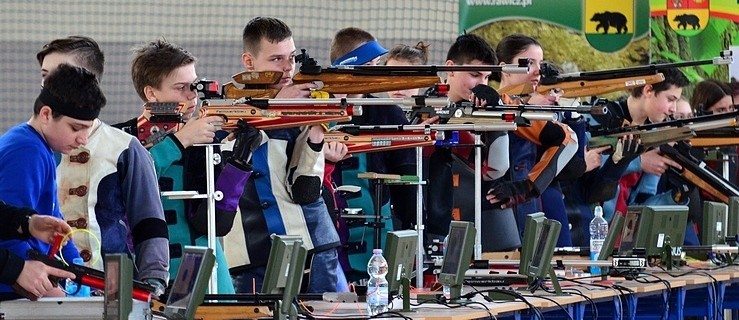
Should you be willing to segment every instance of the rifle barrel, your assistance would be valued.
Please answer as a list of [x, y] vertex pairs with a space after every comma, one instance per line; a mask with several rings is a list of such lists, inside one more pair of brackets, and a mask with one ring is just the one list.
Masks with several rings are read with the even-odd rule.
[[[517, 115], [527, 120], [540, 121], [554, 121], [558, 119], [557, 113], [551, 112], [545, 112], [533, 111], [529, 112], [525, 111]], [[501, 118], [501, 119], [505, 118], [511, 114], [511, 112], [482, 110], [472, 111], [471, 116], [474, 117], [480, 117]]]
[[499, 105], [497, 106], [488, 106], [492, 109], [509, 110], [536, 111], [557, 112], [569, 112], [586, 113], [596, 115], [603, 115], [607, 114], [607, 107], [602, 105], [588, 106], [590, 105], [568, 106], [537, 105]]
[[388, 105], [411, 106], [447, 106], [451, 103], [448, 98], [440, 98], [419, 97], [415, 98], [351, 98], [341, 99], [337, 98], [323, 99], [257, 99], [245, 100], [246, 105], [252, 102], [256, 104], [265, 103], [268, 105], [294, 106], [301, 105], [341, 105], [345, 104], [358, 106], [367, 105]]
[[616, 69], [561, 74], [553, 77], [542, 77], [541, 84], [546, 85], [567, 81], [586, 80], [596, 80], [629, 76], [636, 76], [656, 73], [662, 70], [670, 68], [695, 66], [713, 64], [717, 65], [730, 64], [733, 60], [731, 55], [724, 56], [722, 53], [722, 56], [707, 60], [686, 61], [682, 62], [654, 64]]
[[[620, 127], [601, 130], [591, 132], [592, 136], [599, 136], [615, 134], [626, 132], [650, 130], [652, 129], [671, 126], [680, 126], [689, 125], [698, 127], [699, 124], [704, 123], [711, 123], [718, 120], [725, 120], [732, 121], [732, 117], [735, 121], [739, 115], [739, 111], [734, 111], [732, 112], [713, 114], [689, 118], [665, 121], [661, 122], [642, 125]], [[731, 124], [727, 124], [723, 126], [728, 126]]]
[[396, 72], [409, 73], [413, 72], [432, 73], [455, 71], [484, 71], [510, 73], [521, 74], [525, 74], [529, 73], [529, 68], [515, 65], [506, 65], [502, 66], [498, 65], [414, 65], [410, 66], [333, 66], [333, 68], [340, 70], [348, 70], [371, 71], [391, 73]]
[[441, 131], [445, 130], [450, 131], [514, 131], [518, 126], [513, 122], [501, 122], [492, 124], [488, 123], [484, 124], [444, 124], [414, 125], [338, 125], [333, 127], [328, 131], [340, 131], [345, 130], [354, 132], [363, 131], [399, 132], [406, 131], [425, 131], [430, 130]]

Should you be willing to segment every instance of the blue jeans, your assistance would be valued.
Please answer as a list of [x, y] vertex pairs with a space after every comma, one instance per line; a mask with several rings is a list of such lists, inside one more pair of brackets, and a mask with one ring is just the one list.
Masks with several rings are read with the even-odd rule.
[[[312, 293], [337, 292], [338, 274], [337, 276], [338, 260], [336, 249], [331, 249], [313, 255], [313, 260], [311, 266], [311, 270], [307, 292]], [[266, 267], [262, 266], [249, 269], [232, 275], [233, 284], [237, 293], [254, 293], [255, 288], [257, 292], [261, 292], [261, 288], [263, 284], [266, 271]]]

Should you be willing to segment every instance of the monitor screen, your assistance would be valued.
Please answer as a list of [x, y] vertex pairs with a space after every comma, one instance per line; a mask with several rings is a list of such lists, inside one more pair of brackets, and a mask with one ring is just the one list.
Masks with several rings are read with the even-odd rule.
[[105, 310], [106, 320], [118, 319], [117, 317], [120, 312], [119, 280], [120, 272], [120, 268], [119, 261], [112, 259], [107, 259], [105, 262]]
[[727, 222], [728, 206], [724, 203], [708, 201], [703, 201], [703, 216], [701, 238], [701, 244], [704, 245], [725, 244]]
[[417, 231], [411, 230], [401, 230], [397, 231], [388, 232], [386, 238], [384, 255], [388, 263], [388, 271], [387, 278], [390, 293], [398, 292], [401, 278], [412, 279], [415, 262], [417, 247], [418, 235]]
[[451, 226], [445, 249], [446, 251], [444, 255], [441, 273], [448, 274], [456, 274], [460, 265], [461, 256], [465, 242], [465, 229], [462, 227], [457, 227]]
[[640, 221], [642, 217], [642, 212], [644, 207], [638, 206], [632, 206], [628, 207], [621, 236], [621, 241], [619, 247], [619, 254], [630, 254], [636, 244], [636, 236], [639, 230], [640, 225]]
[[739, 234], [739, 197], [733, 196], [734, 197], [729, 197], [728, 210], [726, 233], [728, 236], [733, 237]]
[[534, 250], [533, 255], [531, 262], [531, 265], [535, 265], [537, 266], [541, 264], [542, 257], [546, 248], [547, 242], [548, 237], [550, 232], [551, 227], [547, 227], [546, 223], [542, 229], [541, 228], [536, 246]]
[[[293, 252], [293, 245], [297, 243], [302, 246], [302, 238], [299, 236], [283, 235], [272, 234], [272, 243], [265, 272], [264, 281], [261, 289], [261, 293], [270, 294], [282, 294], [287, 284], [287, 276], [291, 267], [291, 260]], [[302, 270], [303, 265], [299, 266], [295, 266]]]
[[198, 306], [202, 303], [214, 263], [215, 258], [210, 248], [201, 247], [185, 246], [178, 271], [171, 288], [165, 309], [165, 315], [170, 318], [175, 319], [184, 319], [188, 320], [192, 319]]
[[617, 211], [612, 218], [610, 222], [607, 236], [602, 246], [601, 251], [598, 257], [598, 260], [607, 260], [612, 254], [617, 240], [619, 236], [624, 224], [625, 218], [621, 212]]
[[682, 247], [685, 236], [688, 210], [687, 206], [662, 205], [660, 206], [634, 206], [628, 208], [619, 253], [632, 254], [634, 248], [644, 248], [647, 256], [659, 256], [666, 241], [669, 240], [672, 247]]
[[104, 320], [117, 320], [128, 319], [132, 309], [133, 266], [131, 259], [125, 254], [106, 254], [104, 262], [104, 273], [105, 277], [104, 292]]
[[[521, 256], [520, 260], [523, 262], [531, 261], [537, 237], [546, 218], [544, 212], [538, 212], [527, 215], [525, 224], [523, 240], [521, 250]], [[529, 263], [519, 263], [519, 274], [526, 275], [529, 267]]]
[[197, 277], [198, 271], [202, 263], [203, 257], [196, 253], [184, 253], [178, 272], [176, 280], [174, 281], [172, 289], [170, 293], [167, 305], [173, 307], [186, 308], [190, 302]]
[[545, 278], [549, 270], [556, 243], [561, 228], [561, 224], [558, 221], [550, 219], [545, 219], [541, 228], [527, 273], [528, 276], [541, 279]]
[[451, 221], [449, 234], [447, 238], [441, 271], [437, 282], [451, 289], [451, 300], [457, 299], [463, 283], [465, 273], [469, 267], [473, 252], [475, 237], [475, 229], [473, 223], [464, 221]]

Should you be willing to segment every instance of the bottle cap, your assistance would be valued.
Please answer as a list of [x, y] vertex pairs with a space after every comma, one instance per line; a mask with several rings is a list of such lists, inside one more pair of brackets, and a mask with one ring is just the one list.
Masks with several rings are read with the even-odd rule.
[[373, 254], [382, 254], [382, 249], [373, 249]]
[[594, 210], [594, 215], [597, 217], [602, 217], [603, 215], [602, 207], [599, 205], [597, 205]]

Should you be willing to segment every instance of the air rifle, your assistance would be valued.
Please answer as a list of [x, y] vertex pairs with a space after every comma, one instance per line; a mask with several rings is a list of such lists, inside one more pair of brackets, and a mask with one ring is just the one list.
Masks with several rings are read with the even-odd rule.
[[[79, 284], [84, 285], [101, 290], [105, 290], [105, 275], [102, 271], [84, 266], [73, 264], [66, 264], [59, 260], [50, 257], [35, 250], [28, 250], [28, 259], [40, 261], [49, 266], [70, 272], [76, 275], [73, 281]], [[134, 280], [133, 285], [133, 298], [140, 301], [149, 302], [151, 295], [155, 290], [154, 287], [146, 283]], [[34, 296], [15, 284], [14, 288], [17, 293], [32, 300], [36, 300]], [[53, 283], [60, 279], [51, 279]]]
[[690, 140], [692, 146], [697, 147], [715, 147], [734, 146], [739, 145], [739, 127], [734, 126], [728, 127], [708, 130], [696, 133], [696, 137]]
[[274, 129], [313, 125], [331, 122], [345, 122], [350, 120], [352, 116], [361, 116], [361, 105], [414, 105], [418, 104], [431, 105], [445, 105], [449, 103], [447, 98], [381, 99], [370, 98], [314, 99], [260, 99], [243, 98], [239, 99], [215, 99], [203, 100], [199, 113], [199, 117], [218, 115], [224, 118], [222, 126], [223, 130], [233, 130], [240, 118], [259, 129]]
[[320, 90], [337, 94], [363, 94], [429, 87], [441, 82], [438, 76], [438, 72], [459, 71], [483, 71], [513, 73], [529, 73], [529, 59], [520, 59], [518, 65], [420, 65], [398, 66], [369, 66], [365, 65], [351, 66], [334, 66], [323, 68], [303, 50], [301, 54], [295, 57], [301, 64], [299, 71], [293, 78], [293, 82], [297, 84], [310, 82], [318, 85]]
[[512, 122], [501, 122], [494, 124], [459, 124], [455, 125], [449, 124], [419, 125], [338, 125], [331, 128], [325, 135], [325, 142], [337, 141], [347, 145], [349, 154], [375, 152], [433, 145], [437, 142], [445, 140], [444, 131], [473, 131], [477, 132], [492, 131], [511, 131], [516, 129], [516, 124]]
[[681, 165], [683, 169], [681, 170], [671, 167], [670, 170], [674, 171], [686, 180], [693, 184], [700, 189], [728, 205], [730, 197], [739, 196], [739, 188], [723, 178], [713, 170], [709, 168], [707, 164], [691, 155], [689, 151], [690, 147], [685, 141], [679, 141], [674, 148], [666, 144], [660, 145], [660, 153]]
[[652, 64], [641, 66], [596, 71], [561, 74], [555, 69], [544, 67], [541, 71], [542, 76], [539, 85], [534, 89], [531, 84], [524, 84], [501, 89], [502, 93], [513, 95], [524, 95], [535, 91], [541, 94], [546, 94], [552, 90], [557, 89], [563, 89], [562, 97], [569, 98], [600, 95], [664, 81], [664, 75], [659, 71], [670, 68], [694, 66], [711, 64], [716, 65], [731, 64], [733, 59], [731, 50], [723, 50], [719, 56], [712, 59], [671, 63]]
[[[477, 106], [469, 102], [464, 102], [452, 104], [446, 107], [417, 106], [409, 109], [411, 122], [416, 123], [435, 116], [440, 116], [440, 123], [456, 124], [467, 123], [493, 123], [501, 121], [511, 121], [523, 126], [528, 125], [530, 120], [541, 121], [553, 121], [559, 119], [558, 112], [573, 112], [600, 115], [607, 113], [607, 109], [603, 104], [570, 106], [538, 105], [528, 105], [524, 104], [516, 105], [504, 104], [496, 90], [486, 85], [479, 85], [472, 89], [476, 97], [487, 101], [487, 106]], [[444, 84], [435, 86], [435, 91], [444, 93], [448, 91]]]
[[150, 115], [148, 119], [141, 115], [137, 120], [137, 124], [138, 132], [135, 134], [143, 146], [148, 147], [152, 146], [160, 141], [168, 134], [179, 129], [182, 124], [182, 112], [186, 103], [170, 102], [147, 102], [144, 107]]
[[708, 115], [691, 118], [671, 120], [650, 124], [618, 127], [614, 128], [591, 130], [591, 136], [589, 143], [591, 148], [608, 145], [615, 146], [616, 141], [621, 137], [632, 134], [641, 139], [642, 145], [646, 148], [657, 146], [668, 142], [686, 140], [695, 137], [696, 132], [726, 127], [735, 126], [739, 115], [739, 111]]

